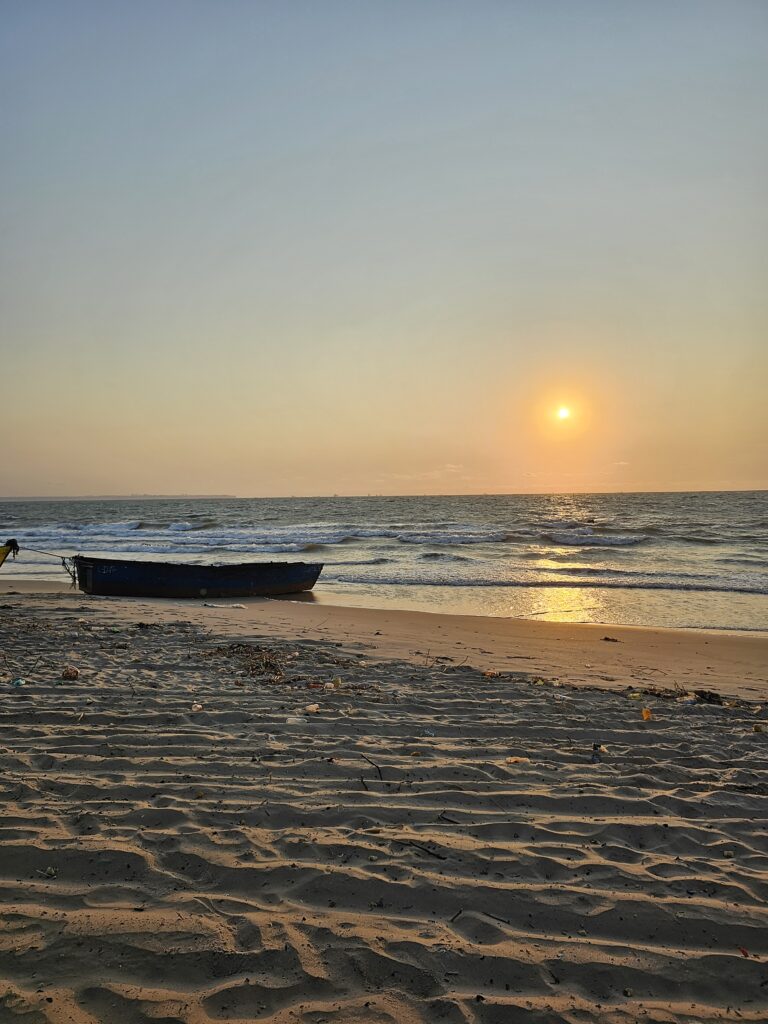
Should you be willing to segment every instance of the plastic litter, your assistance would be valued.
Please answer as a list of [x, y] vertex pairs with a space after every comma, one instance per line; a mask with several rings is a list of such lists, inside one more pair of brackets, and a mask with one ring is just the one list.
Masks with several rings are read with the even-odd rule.
[[601, 750], [601, 745], [597, 743], [593, 743], [592, 748], [591, 763], [602, 763]]
[[241, 603], [225, 604], [206, 602], [204, 602], [202, 606], [210, 608], [231, 609], [245, 609], [245, 605]]
[[756, 733], [760, 733], [764, 732], [764, 727], [762, 724], [756, 723], [754, 724], [753, 725], [753, 732]]
[[530, 758], [522, 756], [511, 756], [506, 758], [506, 764], [519, 764], [530, 763]]
[[26, 680], [22, 678], [14, 678], [11, 683], [12, 687], [17, 688], [22, 687], [26, 685]]
[[644, 707], [642, 710], [642, 717], [644, 721], [648, 721], [653, 718], [653, 714], [650, 708]]
[[320, 712], [320, 705], [316, 703], [310, 704], [305, 707], [305, 713], [310, 714], [314, 714]]
[[71, 666], [66, 666], [60, 675], [63, 680], [74, 680], [78, 679], [80, 675], [80, 671], [78, 668]]
[[192, 712], [199, 712], [203, 710], [203, 705], [197, 702], [192, 704], [191, 709]]

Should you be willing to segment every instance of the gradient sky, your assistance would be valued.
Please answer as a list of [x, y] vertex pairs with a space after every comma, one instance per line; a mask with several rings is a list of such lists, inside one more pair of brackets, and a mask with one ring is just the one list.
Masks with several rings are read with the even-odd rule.
[[[401, 0], [42, 2], [3, 4], [0, 43], [0, 219], [4, 453], [1, 494], [216, 493], [248, 495], [706, 489], [768, 487], [767, 355], [768, 7], [762, 0], [537, 0]], [[573, 409], [567, 422], [553, 416], [562, 403]]]

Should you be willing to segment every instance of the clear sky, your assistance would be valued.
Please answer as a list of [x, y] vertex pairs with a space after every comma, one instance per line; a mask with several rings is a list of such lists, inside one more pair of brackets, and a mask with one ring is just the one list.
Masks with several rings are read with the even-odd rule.
[[768, 5], [760, 0], [377, 0], [225, 0], [71, 0], [4, 4], [0, 34], [0, 173], [3, 495], [157, 492], [228, 493], [251, 495], [743, 488], [768, 486], [768, 281]]

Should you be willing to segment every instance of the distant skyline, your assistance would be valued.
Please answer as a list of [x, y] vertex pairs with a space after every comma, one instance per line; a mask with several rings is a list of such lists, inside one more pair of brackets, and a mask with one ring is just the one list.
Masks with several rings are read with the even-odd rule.
[[4, 452], [0, 489], [4, 496], [114, 494], [361, 495], [767, 489], [768, 441], [768, 203], [768, 4], [746, 1], [683, 0], [667, 6], [617, 0], [386, 3], [167, 0], [166, 4], [37, 0], [6, 7], [0, 45], [2, 159], [0, 163], [0, 341], [5, 372], [0, 415]]

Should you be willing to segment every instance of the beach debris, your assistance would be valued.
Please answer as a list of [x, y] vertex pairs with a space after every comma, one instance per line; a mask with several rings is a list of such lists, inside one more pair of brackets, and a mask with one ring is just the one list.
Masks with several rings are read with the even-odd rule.
[[194, 714], [203, 710], [203, 704], [196, 702], [191, 705], [191, 710]]
[[645, 706], [642, 710], [642, 715], [643, 721], [649, 721], [653, 718], [653, 714], [651, 709]]
[[399, 845], [410, 846], [439, 860], [447, 860], [446, 856], [436, 851], [431, 849], [425, 845], [414, 840], [393, 838], [393, 841]]
[[727, 859], [733, 859], [734, 857], [734, 852], [731, 850], [726, 850], [722, 851], [722, 856]]
[[628, 699], [635, 700], [643, 700], [643, 695], [640, 691], [635, 691], [628, 694]]
[[206, 602], [204, 602], [202, 606], [210, 608], [229, 609], [245, 609], [245, 605], [241, 603], [225, 604]]
[[625, 987], [623, 990], [623, 995], [628, 998], [633, 996], [633, 990], [629, 987]]
[[498, 677], [500, 673], [495, 670], [490, 670], [482, 672], [483, 678], [494, 678]]
[[760, 733], [764, 732], [764, 727], [762, 724], [758, 723], [754, 723], [752, 728], [754, 733]]
[[603, 749], [600, 743], [592, 743], [591, 763], [602, 763], [602, 759], [601, 754]]
[[616, 643], [620, 642], [617, 638], [611, 637], [606, 635], [600, 639], [604, 642], [611, 642]]
[[713, 691], [702, 689], [698, 689], [693, 692], [700, 702], [710, 704], [719, 705], [723, 705], [724, 701], [721, 695]]
[[239, 674], [250, 677], [259, 676], [265, 676], [272, 682], [282, 682], [286, 680], [285, 666], [284, 661], [293, 659], [291, 655], [280, 654], [266, 645], [243, 643], [239, 642], [210, 648], [205, 652], [205, 657], [220, 657], [236, 660]]
[[26, 679], [20, 677], [12, 679], [11, 686], [15, 688], [19, 688], [26, 685]]
[[319, 703], [314, 703], [306, 706], [304, 710], [308, 714], [314, 714], [319, 713], [321, 709]]
[[530, 758], [523, 756], [510, 756], [506, 758], [505, 763], [510, 764], [519, 764], [530, 763]]
[[365, 754], [361, 752], [360, 756], [372, 766], [375, 768], [379, 777], [380, 781], [384, 781], [383, 777], [383, 773], [381, 767], [369, 757]]
[[38, 869], [37, 873], [46, 878], [52, 879], [57, 877], [58, 873], [58, 869], [52, 866], [48, 866], [44, 871]]
[[750, 953], [744, 947], [740, 946], [736, 947], [738, 948], [743, 957], [748, 958], [750, 957]]
[[61, 679], [70, 681], [78, 679], [80, 675], [80, 670], [73, 666], [66, 666], [61, 674]]

